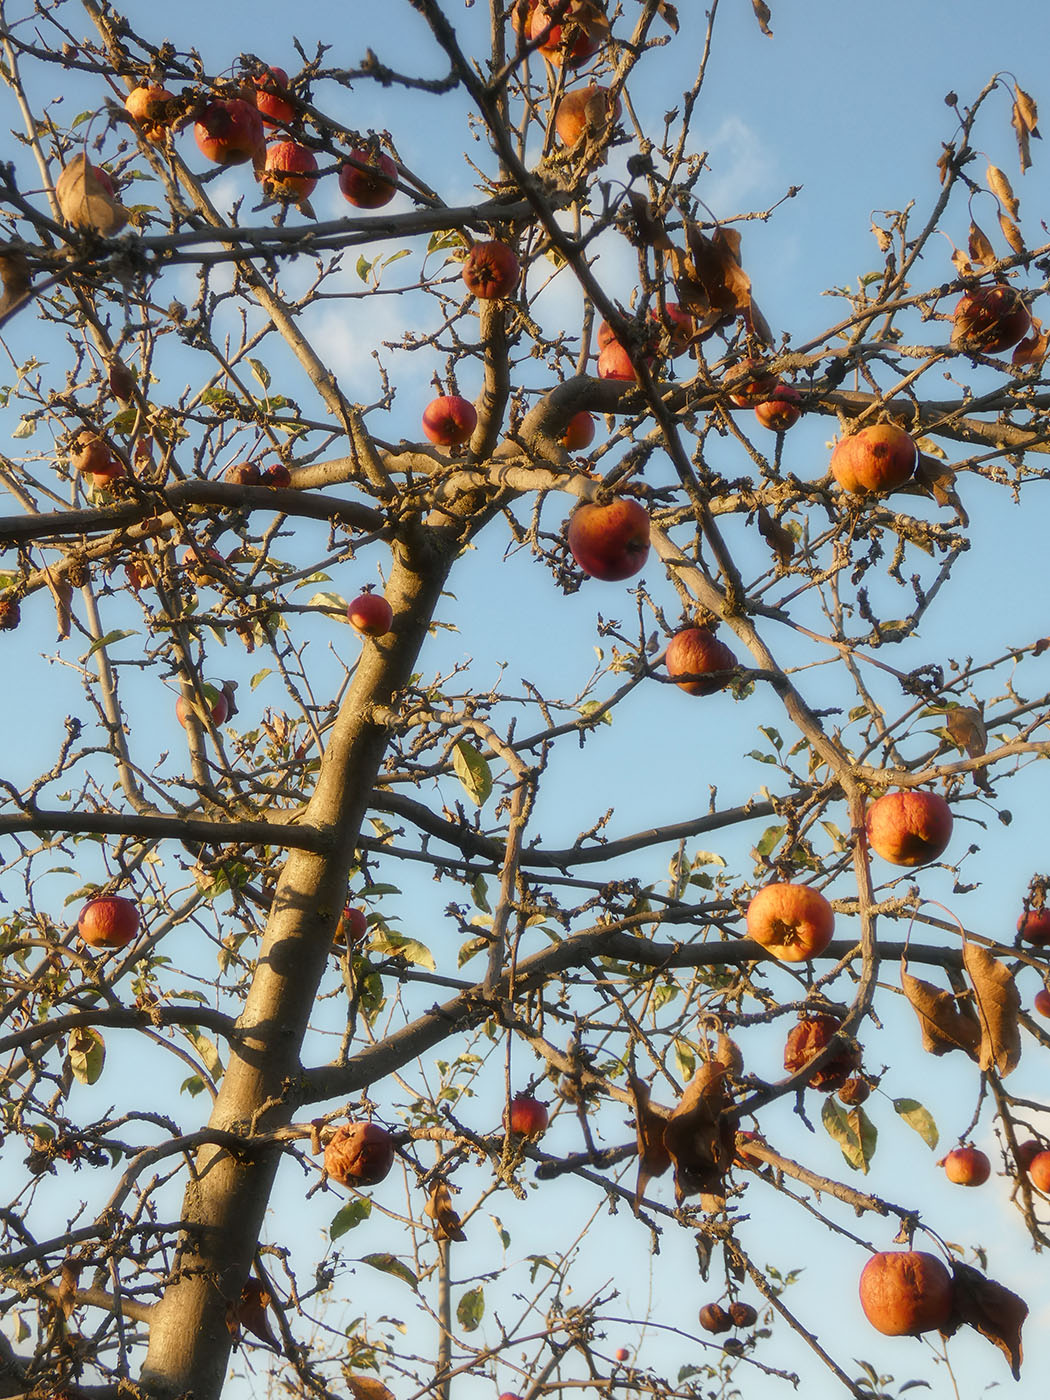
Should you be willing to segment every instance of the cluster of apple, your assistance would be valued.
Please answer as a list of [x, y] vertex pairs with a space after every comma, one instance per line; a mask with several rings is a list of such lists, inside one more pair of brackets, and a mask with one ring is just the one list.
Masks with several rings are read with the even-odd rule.
[[727, 1308], [718, 1303], [704, 1304], [699, 1311], [699, 1321], [702, 1328], [709, 1333], [718, 1334], [728, 1331], [735, 1327], [748, 1328], [753, 1327], [758, 1319], [758, 1312], [752, 1305], [739, 1301], [732, 1301]]

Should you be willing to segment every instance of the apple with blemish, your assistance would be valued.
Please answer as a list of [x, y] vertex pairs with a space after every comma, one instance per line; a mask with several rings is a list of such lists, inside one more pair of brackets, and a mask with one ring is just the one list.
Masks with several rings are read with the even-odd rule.
[[668, 672], [680, 689], [693, 696], [706, 696], [725, 688], [729, 683], [729, 676], [708, 678], [709, 674], [729, 671], [736, 667], [737, 660], [731, 649], [706, 627], [694, 627], [681, 630], [672, 637], [667, 647], [665, 659]]
[[606, 581], [622, 581], [638, 573], [644, 565], [649, 554], [650, 522], [648, 514], [638, 502], [625, 497], [619, 497], [605, 504], [583, 503], [575, 509], [569, 520], [567, 535], [569, 548], [577, 564], [587, 575]]
[[1032, 325], [1030, 313], [1018, 292], [1008, 285], [996, 284], [972, 289], [964, 294], [954, 311], [951, 339], [952, 347], [971, 353], [996, 354], [1016, 346], [1028, 335]]
[[295, 104], [289, 100], [287, 71], [278, 66], [270, 66], [252, 78], [255, 105], [265, 125], [288, 124], [294, 120], [297, 110]]
[[434, 399], [425, 409], [422, 420], [423, 431], [429, 440], [439, 446], [459, 446], [468, 443], [477, 425], [477, 413], [471, 402], [457, 395], [445, 395]]
[[462, 277], [469, 291], [477, 297], [484, 300], [504, 298], [510, 294], [517, 285], [520, 275], [520, 264], [516, 253], [510, 246], [497, 240], [475, 243], [472, 247], [462, 270]]
[[861, 1305], [868, 1320], [879, 1332], [889, 1336], [917, 1336], [946, 1326], [953, 1311], [953, 1280], [947, 1268], [936, 1256], [920, 1251], [889, 1251], [873, 1254], [862, 1271], [859, 1288]]
[[755, 405], [754, 412], [760, 424], [771, 431], [784, 432], [796, 424], [801, 416], [800, 394], [792, 385], [779, 384], [774, 390], [770, 398]]
[[246, 461], [232, 464], [225, 470], [223, 479], [226, 483], [241, 485], [254, 485], [259, 484], [261, 479], [259, 467], [254, 463]]
[[174, 120], [172, 105], [176, 96], [163, 86], [151, 84], [136, 88], [125, 98], [124, 105], [147, 141], [154, 143], [162, 141], [167, 130]]
[[839, 441], [832, 452], [831, 472], [842, 489], [850, 494], [863, 495], [892, 491], [907, 483], [914, 475], [919, 459], [918, 448], [908, 433], [891, 423], [882, 423], [866, 428]]
[[298, 202], [309, 199], [317, 184], [318, 163], [311, 149], [298, 142], [289, 140], [273, 144], [267, 150], [263, 178], [264, 188], [272, 197], [289, 202]]
[[953, 823], [951, 809], [943, 797], [932, 792], [919, 790], [905, 790], [886, 793], [868, 806], [865, 825], [868, 844], [879, 856], [890, 863], [905, 867], [915, 867], [936, 859], [944, 852], [951, 838]]
[[357, 1187], [375, 1185], [382, 1181], [392, 1168], [395, 1156], [394, 1142], [389, 1132], [378, 1124], [361, 1122], [346, 1124], [338, 1127], [325, 1148], [324, 1157], [325, 1170], [331, 1178], [345, 1185]]
[[568, 92], [559, 101], [555, 115], [555, 131], [562, 145], [568, 148], [576, 146], [585, 136], [592, 139], [600, 135], [610, 123], [618, 119], [621, 113], [621, 104], [618, 97], [613, 98], [608, 88], [594, 83], [586, 87]]
[[980, 1186], [987, 1182], [991, 1173], [991, 1163], [987, 1154], [970, 1144], [965, 1144], [951, 1150], [941, 1161], [947, 1178], [951, 1183], [971, 1187]]
[[339, 175], [339, 188], [344, 198], [353, 206], [366, 209], [376, 209], [384, 206], [392, 200], [397, 191], [397, 168], [393, 160], [384, 153], [375, 151], [370, 148], [355, 148], [349, 154], [349, 161], [341, 167]]
[[262, 119], [256, 107], [240, 98], [215, 99], [207, 106], [194, 126], [194, 136], [203, 155], [214, 163], [225, 166], [245, 163], [254, 159], [264, 146], [264, 131]]
[[[550, 64], [557, 66], [578, 67], [597, 54], [608, 29], [607, 22], [600, 8], [591, 0], [529, 0], [524, 26], [525, 35], [532, 42], [546, 35], [538, 50]], [[522, 33], [521, 10], [515, 10], [515, 28]]]

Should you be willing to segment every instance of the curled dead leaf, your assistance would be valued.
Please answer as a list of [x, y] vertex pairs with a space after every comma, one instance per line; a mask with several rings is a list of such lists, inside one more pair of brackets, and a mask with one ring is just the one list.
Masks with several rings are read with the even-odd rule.
[[761, 31], [766, 37], [773, 37], [772, 31], [770, 27], [771, 16], [771, 12], [768, 6], [764, 2], [764, 0], [752, 0], [753, 9]]
[[1019, 228], [1005, 213], [1000, 212], [999, 217], [1000, 228], [1007, 242], [1013, 251], [1020, 254], [1025, 252], [1025, 243]]
[[989, 188], [1005, 207], [1012, 219], [1018, 218], [1019, 203], [1004, 172], [996, 166], [989, 164], [986, 171], [986, 178]]
[[394, 1400], [393, 1393], [381, 1382], [376, 1378], [360, 1374], [347, 1375], [345, 1383], [355, 1400]]
[[962, 949], [963, 964], [974, 991], [981, 1031], [979, 1064], [983, 1072], [993, 1068], [1002, 1076], [1008, 1075], [1018, 1064], [1021, 1052], [1019, 1021], [1020, 996], [1011, 970], [984, 948], [967, 940]]
[[680, 1203], [686, 1196], [704, 1193], [722, 1200], [724, 1196], [724, 1177], [733, 1156], [735, 1132], [724, 1111], [729, 1106], [725, 1086], [726, 1069], [719, 1061], [708, 1061], [701, 1065], [665, 1125], [664, 1142], [674, 1164], [676, 1200]]
[[769, 514], [765, 507], [761, 507], [757, 514], [759, 532], [775, 552], [781, 563], [787, 565], [793, 556], [795, 548], [795, 540], [788, 530]]
[[245, 1329], [274, 1351], [280, 1353], [282, 1348], [270, 1325], [267, 1315], [267, 1310], [273, 1300], [270, 1290], [262, 1281], [250, 1276], [245, 1282], [237, 1303], [227, 1308], [227, 1327], [233, 1337], [239, 1340], [241, 1328]]
[[461, 1219], [452, 1205], [450, 1189], [444, 1179], [438, 1179], [434, 1184], [425, 1207], [426, 1214], [434, 1221], [433, 1232], [435, 1239], [463, 1241], [467, 1238], [462, 1229]]
[[928, 492], [939, 505], [953, 507], [961, 524], [968, 525], [968, 517], [956, 490], [956, 472], [945, 462], [934, 458], [922, 452], [919, 457], [913, 478], [916, 484]]
[[960, 1048], [972, 1059], [978, 1060], [978, 1048], [981, 1042], [981, 1027], [973, 1013], [959, 1004], [953, 994], [907, 972], [906, 963], [902, 958], [901, 975], [902, 990], [918, 1016], [921, 1028], [923, 1049], [937, 1057]]
[[78, 229], [95, 232], [105, 237], [116, 235], [127, 225], [129, 212], [114, 198], [84, 154], [80, 152], [65, 166], [56, 185], [55, 193], [63, 218]]
[[0, 298], [0, 318], [4, 317], [25, 299], [30, 289], [31, 281], [28, 262], [25, 253], [14, 243], [0, 244], [0, 277], [3, 287], [3, 294]]
[[971, 757], [982, 756], [987, 750], [987, 731], [980, 711], [972, 706], [954, 706], [945, 712], [945, 727], [956, 745]]
[[1022, 369], [1040, 366], [1047, 355], [1048, 341], [1046, 333], [1042, 330], [1040, 321], [1033, 317], [1031, 333], [1015, 347], [1011, 357], [1011, 363], [1014, 368]]
[[651, 1107], [649, 1086], [636, 1075], [632, 1069], [627, 1080], [633, 1097], [639, 1165], [635, 1197], [635, 1208], [636, 1214], [648, 1182], [653, 1178], [663, 1175], [671, 1165], [671, 1158], [665, 1142], [666, 1117]]
[[986, 267], [994, 265], [998, 260], [989, 240], [983, 231], [976, 223], [971, 221], [968, 242], [970, 258], [979, 265]]
[[963, 1263], [953, 1263], [953, 1313], [949, 1326], [953, 1332], [959, 1325], [968, 1325], [1000, 1349], [1007, 1358], [1013, 1378], [1018, 1381], [1023, 1357], [1021, 1330], [1029, 1310], [1024, 1300], [1002, 1285]]

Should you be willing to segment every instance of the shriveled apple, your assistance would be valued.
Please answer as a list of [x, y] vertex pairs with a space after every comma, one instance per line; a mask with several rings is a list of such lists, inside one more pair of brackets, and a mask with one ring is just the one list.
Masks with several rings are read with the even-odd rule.
[[948, 1269], [936, 1256], [920, 1251], [889, 1251], [873, 1254], [862, 1271], [859, 1288], [861, 1305], [868, 1320], [879, 1332], [889, 1336], [914, 1336], [946, 1326], [951, 1315], [953, 1304], [953, 1282]]
[[[784, 1068], [791, 1075], [805, 1068], [816, 1056], [828, 1047], [841, 1024], [837, 1017], [827, 1012], [803, 1017], [788, 1034], [784, 1054]], [[822, 1092], [829, 1093], [841, 1088], [859, 1067], [860, 1056], [859, 1049], [855, 1044], [847, 1042], [841, 1046], [828, 1062], [814, 1071], [807, 1080], [808, 1086]]]
[[699, 696], [710, 695], [724, 688], [730, 682], [727, 675], [709, 677], [709, 673], [720, 673], [733, 670], [738, 662], [731, 649], [706, 627], [694, 627], [681, 630], [674, 635], [668, 645], [665, 658], [668, 673], [673, 679], [682, 676], [689, 679], [676, 679], [676, 685], [690, 695]]
[[520, 274], [520, 265], [516, 252], [507, 244], [496, 240], [474, 243], [463, 267], [462, 276], [468, 290], [480, 299], [500, 299], [508, 296], [517, 285]]
[[576, 146], [583, 138], [594, 139], [600, 136], [610, 124], [620, 118], [621, 104], [618, 97], [613, 98], [608, 88], [593, 83], [586, 87], [568, 92], [560, 99], [555, 115], [555, 130], [562, 145], [568, 148]]
[[895, 490], [911, 479], [918, 464], [918, 449], [908, 433], [892, 424], [884, 423], [871, 426], [840, 440], [834, 448], [831, 460], [831, 471], [839, 485], [850, 494], [864, 495]]
[[869, 845], [879, 855], [890, 863], [906, 867], [915, 867], [936, 859], [944, 852], [951, 838], [953, 823], [951, 809], [943, 797], [932, 792], [919, 790], [905, 790], [885, 794], [869, 806], [866, 818], [866, 832]]
[[324, 1157], [325, 1170], [330, 1177], [344, 1185], [358, 1187], [375, 1185], [382, 1181], [392, 1168], [395, 1156], [394, 1142], [389, 1132], [378, 1124], [370, 1122], [343, 1124], [335, 1132], [325, 1148]]
[[996, 354], [1011, 348], [1024, 339], [1031, 329], [1031, 316], [1019, 293], [1007, 284], [996, 284], [972, 289], [964, 294], [954, 311], [951, 343], [954, 348], [973, 353]]

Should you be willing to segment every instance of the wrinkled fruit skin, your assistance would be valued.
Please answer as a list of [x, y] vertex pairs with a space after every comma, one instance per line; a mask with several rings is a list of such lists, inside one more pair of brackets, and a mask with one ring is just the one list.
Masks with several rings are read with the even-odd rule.
[[473, 404], [459, 396], [449, 395], [436, 398], [425, 409], [422, 420], [423, 431], [429, 440], [439, 446], [456, 446], [465, 444], [469, 441], [477, 424], [477, 414]]
[[851, 1077], [841, 1087], [838, 1091], [838, 1097], [840, 1101], [848, 1106], [858, 1106], [862, 1104], [869, 1098], [871, 1091], [870, 1085], [863, 1079], [859, 1077]]
[[252, 159], [264, 144], [264, 131], [262, 119], [255, 106], [239, 98], [216, 100], [209, 105], [194, 126], [194, 135], [200, 150], [206, 158], [220, 165], [242, 164]]
[[1044, 1150], [1036, 1154], [1028, 1164], [1027, 1173], [1032, 1185], [1042, 1192], [1050, 1195], [1050, 1151]]
[[76, 435], [71, 456], [71, 464], [77, 472], [96, 476], [109, 477], [119, 475], [123, 472], [123, 465], [114, 453], [107, 439], [89, 429], [83, 429]]
[[571, 452], [581, 451], [587, 448], [593, 440], [595, 435], [595, 425], [593, 417], [587, 410], [581, 410], [570, 419], [561, 440], [562, 447]]
[[972, 1187], [983, 1185], [989, 1179], [991, 1172], [991, 1161], [984, 1152], [972, 1146], [960, 1146], [948, 1153], [943, 1162], [945, 1173], [949, 1181], [955, 1184]]
[[318, 165], [313, 152], [307, 147], [295, 141], [286, 141], [272, 144], [267, 150], [265, 166], [264, 183], [269, 193], [275, 198], [291, 201], [301, 201], [309, 198], [316, 188]]
[[892, 491], [905, 484], [914, 475], [918, 462], [918, 450], [910, 435], [891, 424], [879, 424], [842, 439], [835, 446], [831, 460], [831, 471], [841, 488], [851, 494], [867, 494]]
[[393, 1165], [395, 1154], [393, 1139], [385, 1129], [374, 1123], [352, 1123], [338, 1127], [324, 1150], [324, 1163], [328, 1175], [342, 1184], [358, 1187], [378, 1184], [386, 1177]]
[[890, 1336], [914, 1336], [946, 1326], [952, 1311], [953, 1289], [951, 1275], [938, 1258], [923, 1251], [892, 1251], [874, 1254], [862, 1270], [859, 1288], [861, 1305], [870, 1323], [882, 1334]]
[[758, 1315], [756, 1310], [752, 1305], [737, 1301], [730, 1304], [729, 1313], [733, 1324], [738, 1327], [753, 1327], [757, 1321]]
[[518, 1094], [513, 1097], [505, 1117], [505, 1124], [512, 1133], [526, 1137], [538, 1137], [546, 1130], [549, 1120], [547, 1107], [528, 1094]]
[[[793, 1074], [802, 1069], [827, 1046], [840, 1026], [839, 1020], [832, 1015], [822, 1014], [801, 1020], [789, 1031], [784, 1053], [784, 1067], [788, 1073]], [[860, 1052], [855, 1046], [847, 1044], [826, 1064], [811, 1075], [807, 1081], [809, 1087], [827, 1093], [840, 1089], [859, 1067]]]
[[141, 129], [146, 141], [155, 142], [163, 140], [165, 130], [171, 123], [171, 119], [168, 115], [169, 105], [174, 99], [174, 94], [162, 86], [151, 85], [137, 88], [129, 94], [124, 103], [126, 109]]
[[755, 405], [755, 415], [761, 425], [771, 431], [780, 432], [786, 431], [796, 424], [801, 416], [800, 395], [792, 386], [782, 384], [777, 386], [768, 400]]
[[389, 604], [381, 594], [365, 593], [358, 597], [348, 606], [347, 617], [352, 626], [360, 633], [373, 637], [379, 637], [389, 632], [393, 621], [393, 612]]
[[286, 124], [292, 121], [296, 114], [296, 107], [287, 97], [288, 73], [282, 68], [273, 65], [252, 79], [255, 90], [255, 105], [260, 114], [265, 125], [270, 126], [280, 123]]
[[339, 188], [345, 199], [355, 207], [370, 209], [382, 208], [393, 199], [396, 193], [397, 168], [393, 160], [385, 154], [373, 152], [370, 148], [356, 148], [350, 152], [350, 157], [366, 169], [350, 164], [344, 164], [339, 173]]
[[1050, 947], [1050, 907], [1030, 910], [1020, 916], [1017, 927], [1018, 932], [1022, 939], [1039, 948]]
[[949, 805], [940, 795], [926, 791], [909, 790], [887, 793], [868, 806], [865, 826], [869, 845], [877, 854], [890, 863], [906, 867], [915, 867], [936, 859], [944, 852], [951, 838], [953, 822]]
[[649, 553], [650, 525], [648, 514], [640, 504], [628, 498], [618, 498], [605, 505], [586, 503], [577, 507], [570, 518], [567, 533], [569, 549], [580, 568], [590, 576], [606, 581], [622, 581], [635, 575], [643, 568]]
[[731, 1329], [733, 1324], [730, 1314], [718, 1304], [706, 1304], [699, 1311], [699, 1319], [700, 1325], [704, 1330], [714, 1334], [722, 1333]]
[[259, 467], [254, 463], [248, 462], [234, 463], [226, 469], [223, 479], [226, 483], [244, 485], [259, 484], [261, 479]]
[[468, 290], [480, 299], [498, 299], [508, 296], [517, 285], [520, 274], [520, 265], [517, 255], [510, 246], [497, 240], [474, 244], [463, 268], [462, 275]]
[[128, 945], [138, 933], [140, 921], [138, 909], [133, 901], [117, 894], [98, 898], [86, 904], [79, 915], [77, 928], [80, 937], [88, 946], [122, 948]]
[[765, 886], [752, 898], [747, 911], [747, 934], [780, 961], [803, 962], [822, 953], [830, 942], [834, 931], [834, 914], [830, 904], [820, 892], [807, 885], [791, 883], [778, 883]]
[[620, 99], [611, 100], [608, 88], [595, 84], [583, 88], [574, 90], [564, 95], [559, 102], [555, 117], [555, 130], [563, 146], [571, 149], [585, 136], [591, 138], [601, 134], [609, 122], [619, 118], [621, 111]]
[[1020, 296], [1013, 288], [997, 284], [973, 289], [965, 294], [954, 310], [951, 343], [954, 348], [976, 353], [995, 354], [1012, 348], [1027, 336], [1031, 328], [1031, 317]]
[[708, 629], [702, 626], [681, 630], [671, 638], [666, 651], [666, 665], [670, 677], [693, 676], [697, 679], [675, 681], [678, 687], [692, 696], [710, 695], [724, 688], [729, 682], [728, 678], [703, 679], [706, 673], [730, 671], [736, 667], [737, 661], [733, 652]]

